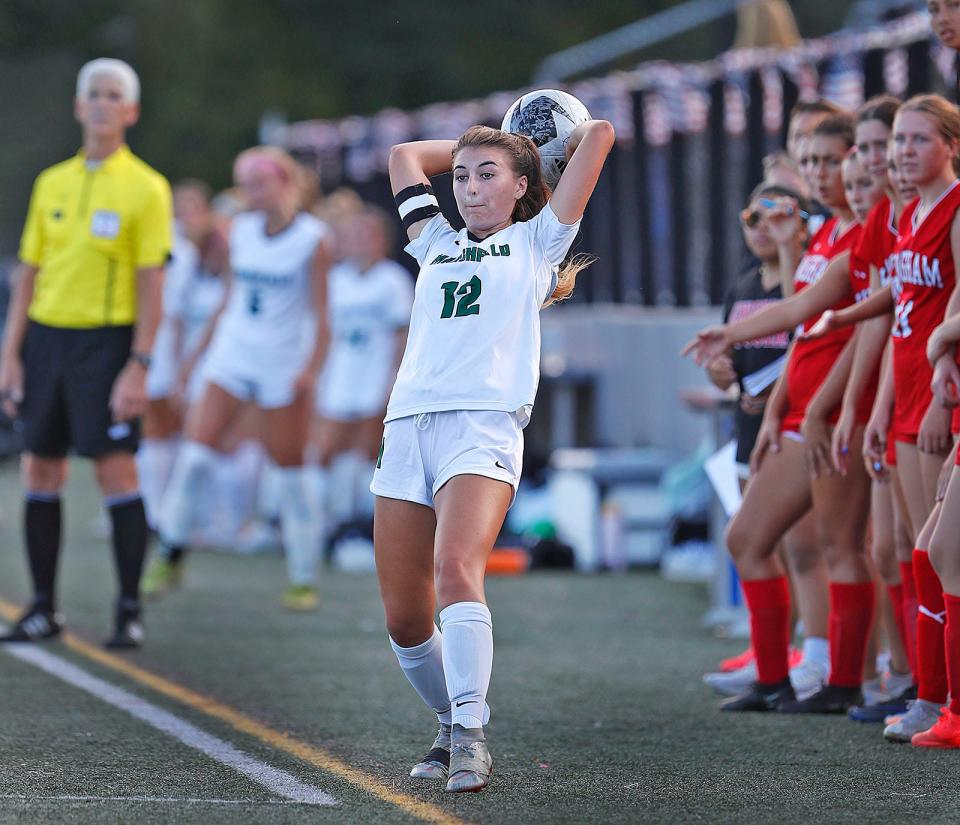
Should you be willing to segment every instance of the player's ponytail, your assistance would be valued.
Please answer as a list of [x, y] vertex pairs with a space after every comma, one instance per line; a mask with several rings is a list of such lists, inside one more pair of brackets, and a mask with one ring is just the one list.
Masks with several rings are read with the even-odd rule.
[[[454, 156], [464, 148], [485, 146], [498, 148], [509, 154], [513, 171], [519, 176], [526, 177], [527, 185], [525, 193], [517, 200], [511, 218], [517, 223], [531, 220], [539, 214], [550, 199], [552, 192], [543, 176], [539, 152], [535, 144], [529, 137], [514, 134], [485, 126], [474, 126], [467, 130], [459, 139], [453, 151]], [[574, 256], [560, 268], [556, 287], [544, 306], [567, 299], [573, 292], [577, 274], [596, 260], [593, 255], [579, 254]]]
[[[518, 144], [516, 153], [519, 174], [527, 176], [528, 184], [527, 191], [523, 197], [519, 199], [514, 210], [513, 219], [518, 222], [532, 219], [544, 208], [552, 193], [543, 177], [539, 151], [531, 139], [525, 136], [509, 134]], [[573, 256], [561, 266], [558, 272], [556, 287], [543, 306], [547, 306], [565, 300], [571, 296], [579, 273], [597, 260], [595, 256], [581, 253]]]

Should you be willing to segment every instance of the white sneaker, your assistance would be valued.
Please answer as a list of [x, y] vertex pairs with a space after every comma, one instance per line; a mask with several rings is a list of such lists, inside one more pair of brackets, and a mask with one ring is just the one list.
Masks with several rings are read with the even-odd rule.
[[735, 671], [709, 673], [704, 675], [703, 679], [706, 684], [719, 694], [725, 696], [738, 696], [750, 690], [753, 684], [757, 679], [757, 670], [755, 661], [752, 661], [743, 667]]
[[451, 725], [441, 724], [436, 738], [429, 752], [411, 769], [410, 778], [438, 779], [447, 780], [450, 759], [451, 739]]
[[918, 699], [909, 702], [907, 711], [895, 721], [885, 727], [883, 735], [888, 741], [909, 743], [915, 733], [926, 731], [938, 721], [941, 709], [941, 705], [925, 700]]
[[803, 701], [818, 692], [825, 684], [829, 675], [829, 666], [814, 660], [804, 659], [795, 667], [790, 670], [790, 679], [798, 700]]
[[449, 778], [446, 785], [446, 792], [458, 793], [482, 791], [489, 783], [492, 772], [492, 758], [484, 740], [465, 744], [452, 743], [449, 767]]
[[861, 691], [863, 695], [863, 705], [876, 705], [890, 701], [892, 697], [891, 693], [886, 689], [884, 677], [881, 674], [872, 679], [864, 681], [861, 686]]
[[891, 696], [895, 697], [901, 695], [915, 684], [913, 675], [910, 673], [899, 673], [891, 669], [885, 674], [884, 689]]

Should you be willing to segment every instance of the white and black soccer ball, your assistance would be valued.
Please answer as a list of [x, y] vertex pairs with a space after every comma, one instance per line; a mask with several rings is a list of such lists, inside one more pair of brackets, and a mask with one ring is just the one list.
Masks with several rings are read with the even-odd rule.
[[501, 129], [508, 132], [524, 135], [532, 139], [539, 149], [544, 177], [551, 189], [555, 188], [566, 165], [565, 148], [571, 134], [577, 125], [592, 118], [583, 103], [571, 94], [559, 90], [545, 89], [530, 92], [522, 96], [511, 105], [504, 117]]

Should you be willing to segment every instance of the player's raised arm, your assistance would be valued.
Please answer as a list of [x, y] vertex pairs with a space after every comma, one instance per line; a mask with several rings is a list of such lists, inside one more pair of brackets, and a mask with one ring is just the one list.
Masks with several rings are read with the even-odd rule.
[[569, 225], [577, 222], [582, 216], [595, 187], [607, 156], [615, 143], [615, 132], [613, 126], [606, 120], [591, 120], [577, 126], [572, 132], [566, 147], [568, 163], [550, 201], [553, 211], [561, 222]]
[[440, 212], [439, 206], [429, 179], [452, 170], [452, 157], [456, 142], [451, 140], [430, 140], [395, 145], [391, 150], [388, 163], [391, 186], [405, 231], [410, 241], [417, 239], [427, 222]]

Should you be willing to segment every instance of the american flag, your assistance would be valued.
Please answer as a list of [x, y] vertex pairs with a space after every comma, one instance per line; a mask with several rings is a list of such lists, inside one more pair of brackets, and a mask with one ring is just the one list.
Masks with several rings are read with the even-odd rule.
[[830, 60], [822, 82], [822, 96], [849, 111], [855, 111], [864, 103], [864, 76], [860, 53], [849, 53], [836, 56]]
[[908, 63], [906, 49], [898, 48], [889, 51], [884, 54], [883, 66], [884, 86], [889, 93], [899, 97], [905, 96], [908, 86]]

